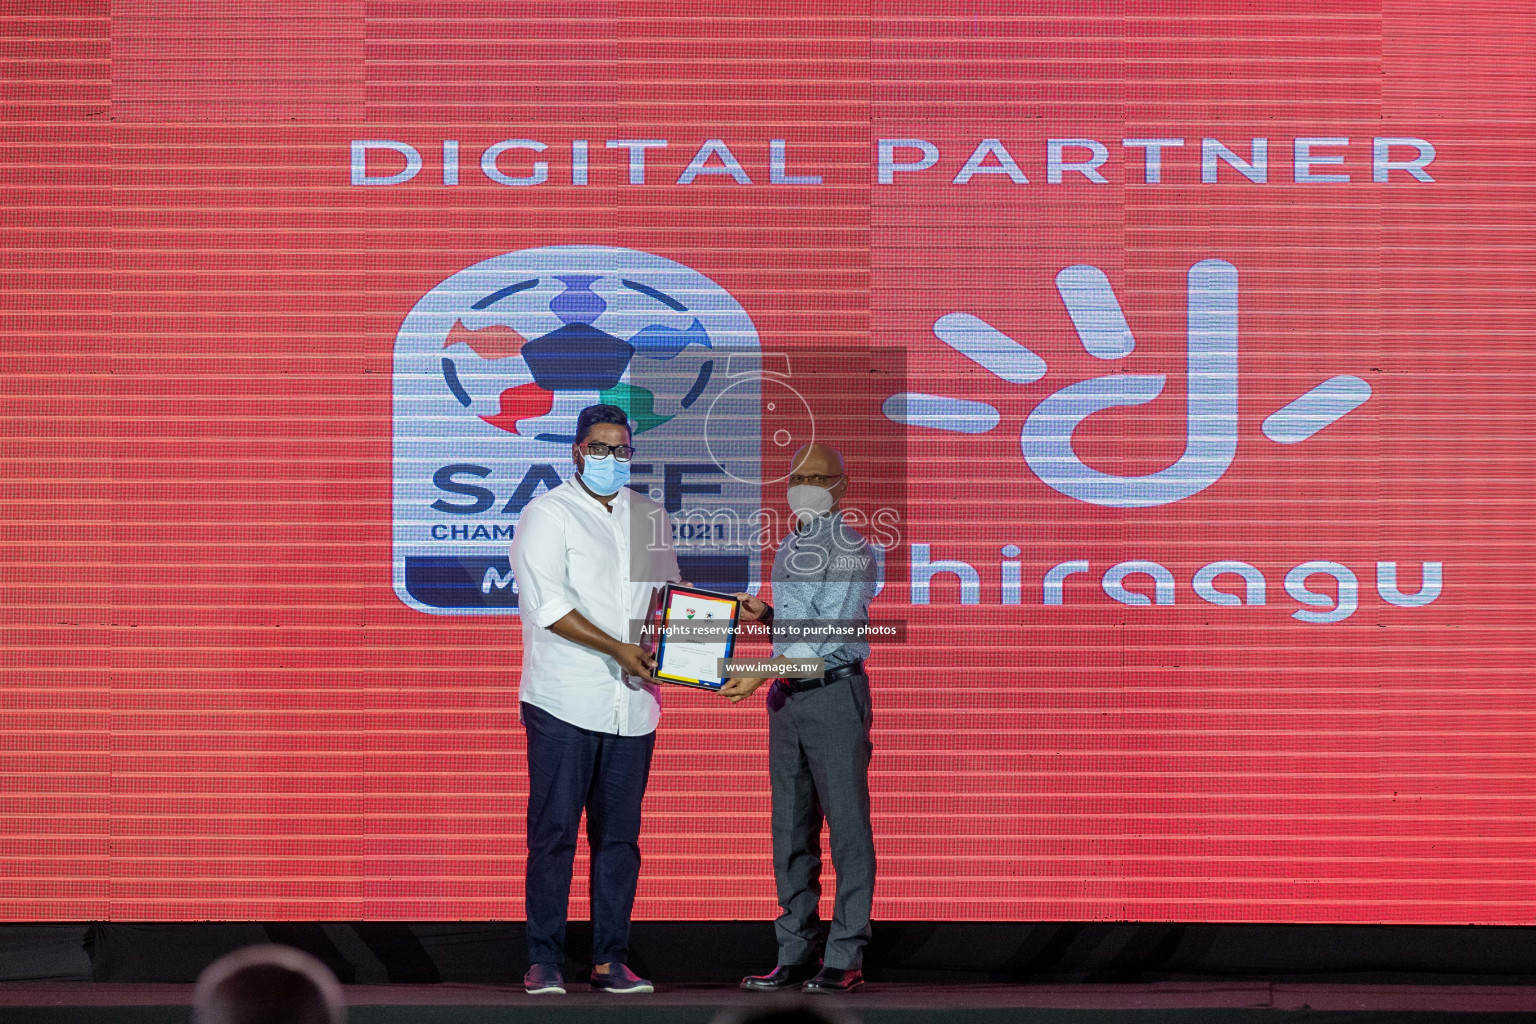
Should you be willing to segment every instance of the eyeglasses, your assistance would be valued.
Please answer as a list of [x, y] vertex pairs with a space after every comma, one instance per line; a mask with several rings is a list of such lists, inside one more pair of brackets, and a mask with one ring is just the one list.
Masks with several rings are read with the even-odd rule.
[[795, 486], [807, 484], [824, 487], [833, 482], [842, 478], [843, 474], [831, 475], [821, 475], [791, 474], [787, 479], [790, 486]]
[[604, 458], [611, 454], [618, 462], [629, 462], [637, 450], [631, 445], [610, 445], [600, 442], [586, 442], [581, 446], [589, 457], [600, 459]]

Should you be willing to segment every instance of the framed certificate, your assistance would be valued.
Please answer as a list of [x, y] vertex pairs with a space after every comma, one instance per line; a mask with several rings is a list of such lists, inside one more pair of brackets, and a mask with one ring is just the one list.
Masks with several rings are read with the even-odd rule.
[[733, 649], [740, 602], [732, 595], [671, 584], [661, 590], [659, 600], [660, 626], [656, 652], [657, 666], [652, 675], [659, 681], [713, 690], [721, 689], [725, 681], [719, 673], [719, 659], [730, 657]]

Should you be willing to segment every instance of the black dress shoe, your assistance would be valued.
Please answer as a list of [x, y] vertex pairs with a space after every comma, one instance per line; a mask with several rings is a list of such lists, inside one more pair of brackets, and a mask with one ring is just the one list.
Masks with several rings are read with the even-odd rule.
[[800, 986], [817, 972], [818, 965], [814, 963], [796, 965], [779, 965], [767, 974], [760, 976], [748, 976], [741, 981], [740, 988], [751, 991], [780, 991]]
[[861, 969], [842, 969], [823, 967], [816, 975], [804, 983], [801, 990], [808, 993], [835, 992], [852, 992], [862, 987], [864, 983]]

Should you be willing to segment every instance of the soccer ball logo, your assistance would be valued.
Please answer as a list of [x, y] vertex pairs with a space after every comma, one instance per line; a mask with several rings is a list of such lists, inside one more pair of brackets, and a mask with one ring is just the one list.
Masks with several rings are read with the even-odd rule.
[[569, 425], [580, 408], [599, 402], [616, 405], [629, 414], [637, 435], [651, 431], [696, 404], [715, 372], [714, 344], [702, 320], [689, 308], [688, 299], [617, 273], [557, 272], [507, 283], [470, 301], [445, 335], [440, 366], [444, 386], [461, 405], [498, 430], [542, 441], [570, 443]]

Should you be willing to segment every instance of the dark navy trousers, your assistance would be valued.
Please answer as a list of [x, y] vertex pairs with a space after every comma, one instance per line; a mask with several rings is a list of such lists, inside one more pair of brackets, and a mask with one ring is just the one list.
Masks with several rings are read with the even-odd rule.
[[631, 737], [588, 731], [563, 721], [526, 702], [520, 705], [526, 732], [530, 784], [527, 831], [526, 911], [529, 964], [562, 964], [573, 863], [581, 816], [585, 809], [590, 853], [590, 898], [593, 929], [593, 964], [627, 961], [632, 909], [641, 861], [638, 843], [642, 803], [654, 746], [654, 734]]

